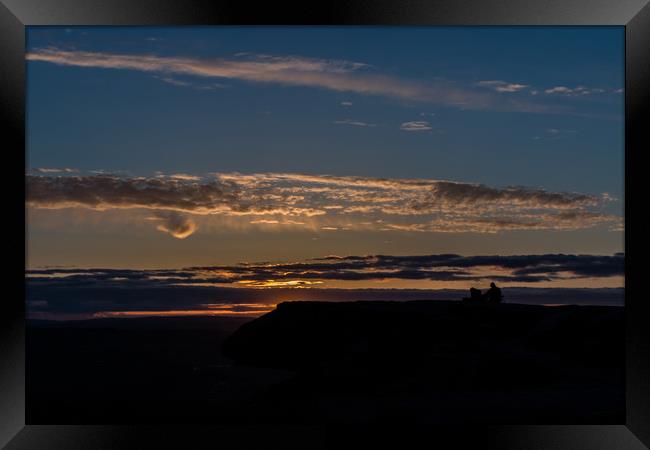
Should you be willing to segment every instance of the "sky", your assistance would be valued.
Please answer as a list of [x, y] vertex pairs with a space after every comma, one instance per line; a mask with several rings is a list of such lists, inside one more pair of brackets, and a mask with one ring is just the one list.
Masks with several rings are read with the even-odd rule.
[[67, 280], [181, 283], [249, 288], [393, 288], [416, 289], [463, 288], [495, 278], [508, 287], [623, 287], [624, 28], [618, 27], [27, 27], [27, 270], [34, 283]]

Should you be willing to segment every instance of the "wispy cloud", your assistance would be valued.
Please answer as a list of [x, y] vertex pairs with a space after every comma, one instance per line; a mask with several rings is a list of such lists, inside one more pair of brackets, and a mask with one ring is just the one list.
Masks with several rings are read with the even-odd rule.
[[582, 86], [581, 85], [576, 87], [558, 86], [552, 87], [544, 90], [543, 92], [547, 94], [557, 95], [572, 96], [584, 96], [592, 94], [600, 94], [608, 92], [612, 92], [616, 93], [620, 91], [619, 89], [611, 90], [606, 89]]
[[169, 178], [177, 180], [194, 181], [200, 181], [201, 177], [196, 175], [192, 175], [183, 173], [175, 173], [177, 174], [172, 174], [168, 176]]
[[193, 85], [189, 82], [181, 80], [179, 80], [169, 76], [154, 76], [154, 78], [167, 83], [177, 86], [190, 86]]
[[153, 220], [160, 221], [156, 228], [160, 231], [167, 233], [178, 239], [185, 239], [194, 233], [197, 228], [196, 224], [193, 220], [174, 211], [158, 211], [153, 218]]
[[613, 93], [620, 93], [622, 89], [608, 89], [597, 87], [588, 87], [582, 85], [571, 87], [560, 85], [547, 88], [534, 87], [528, 84], [512, 83], [501, 80], [484, 80], [476, 83], [477, 86], [490, 89], [500, 93], [511, 93], [520, 92], [526, 90], [533, 96], [537, 96], [541, 94], [546, 94], [552, 96], [558, 96], [575, 97], [586, 96], [594, 94]]
[[[488, 92], [467, 88], [442, 80], [422, 80], [408, 79], [382, 74], [365, 63], [341, 60], [330, 60], [291, 56], [260, 55], [241, 53], [232, 58], [199, 59], [201, 58], [160, 56], [148, 54], [127, 54], [81, 51], [50, 47], [32, 50], [25, 57], [30, 61], [38, 61], [61, 65], [122, 70], [133, 70], [161, 74], [162, 80], [174, 83], [177, 75], [208, 78], [233, 79], [257, 83], [269, 83], [293, 86], [304, 86], [327, 89], [334, 91], [383, 96], [412, 101], [447, 105], [467, 109], [492, 109], [508, 111], [537, 112], [558, 112], [546, 106], [506, 99]], [[498, 89], [517, 89], [516, 84], [505, 84]]]
[[194, 89], [203, 90], [211, 90], [227, 88], [229, 86], [219, 83], [198, 83], [192, 82], [185, 80], [180, 80], [176, 78], [169, 76], [162, 76], [154, 75], [154, 78], [164, 82], [175, 86], [184, 87], [189, 87]]
[[295, 220], [287, 219], [280, 220], [272, 219], [257, 219], [249, 221], [251, 224], [272, 225], [283, 225], [281, 226], [290, 225], [305, 225], [305, 222]]
[[549, 128], [539, 135], [534, 136], [532, 139], [535, 140], [558, 140], [563, 138], [569, 135], [575, 135], [576, 130], [570, 130], [553, 128]]
[[432, 129], [428, 121], [410, 121], [409, 122], [405, 122], [401, 124], [400, 129], [404, 131], [414, 132], [421, 131], [428, 131]]
[[612, 255], [567, 255], [563, 254], [517, 255], [504, 256], [500, 255], [465, 256], [454, 254], [442, 254], [403, 256], [383, 255], [331, 256], [304, 261], [276, 263], [271, 262], [191, 267], [182, 269], [138, 270], [56, 268], [27, 270], [28, 281], [33, 285], [59, 283], [65, 285], [108, 283], [125, 284], [129, 283], [165, 286], [174, 285], [236, 285], [252, 287], [277, 287], [286, 286], [303, 287], [330, 281], [404, 280], [463, 281], [493, 280], [501, 282], [532, 283], [590, 278], [620, 277], [624, 275], [624, 254], [619, 253]]
[[[249, 285], [240, 283], [215, 285], [211, 283], [199, 283], [180, 284], [154, 276], [152, 271], [133, 271], [129, 273], [119, 269], [112, 269], [113, 278], [103, 269], [89, 269], [82, 273], [87, 277], [72, 276], [69, 272], [62, 277], [50, 272], [41, 274], [28, 271], [27, 278], [28, 285], [26, 301], [28, 317], [34, 319], [107, 317], [124, 316], [128, 317], [165, 315], [261, 315], [274, 308], [277, 303], [294, 300], [333, 301], [386, 300], [390, 301], [423, 300], [458, 300], [467, 295], [466, 286], [480, 284], [480, 280], [464, 280], [451, 285], [457, 289], [382, 289], [380, 285], [373, 289], [351, 287], [344, 289], [323, 288], [325, 282], [316, 280], [278, 280], [279, 285], [268, 287], [264, 285], [267, 281], [251, 281]], [[513, 303], [542, 304], [593, 304], [624, 306], [624, 288], [585, 289], [549, 288], [530, 282], [524, 287], [508, 287], [505, 291], [506, 301]], [[593, 285], [593, 279], [586, 279], [586, 283]], [[489, 271], [485, 275], [489, 280]]]
[[41, 173], [73, 173], [78, 172], [78, 170], [70, 168], [38, 168], [35, 170]]
[[[323, 227], [385, 231], [397, 230], [419, 232], [465, 232], [492, 233], [509, 230], [572, 230], [604, 225], [616, 228], [622, 224], [622, 217], [603, 213], [603, 206], [616, 200], [607, 194], [599, 196], [572, 192], [552, 192], [540, 188], [518, 187], [494, 187], [473, 183], [423, 179], [397, 179], [288, 173], [215, 173], [204, 177], [183, 174], [149, 177], [124, 177], [102, 174], [86, 176], [28, 175], [27, 206], [40, 209], [89, 208], [100, 211], [111, 209], [136, 209], [175, 212], [184, 215], [239, 218], [259, 226], [302, 226], [316, 230]], [[165, 225], [166, 232], [182, 234], [191, 229], [187, 222]]]
[[348, 119], [345, 119], [341, 120], [337, 120], [332, 123], [342, 125], [348, 125], [362, 127], [373, 127], [378, 126], [375, 124], [356, 120]]
[[509, 93], [521, 91], [529, 87], [526, 84], [512, 83], [500, 80], [484, 80], [477, 83], [479, 86], [489, 88], [502, 93]]

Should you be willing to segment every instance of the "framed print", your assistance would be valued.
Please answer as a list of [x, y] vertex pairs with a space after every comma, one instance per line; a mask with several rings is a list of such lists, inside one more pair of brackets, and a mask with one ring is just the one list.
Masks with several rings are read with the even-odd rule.
[[0, 443], [8, 448], [204, 448], [208, 446], [330, 448], [344, 442], [409, 444], [423, 438], [442, 447], [533, 448], [642, 448], [650, 442], [648, 342], [642, 330], [649, 316], [642, 285], [642, 151], [648, 146], [642, 114], [647, 111], [649, 8], [643, 1], [619, 3], [573, 1], [560, 4], [526, 2], [355, 2], [254, 8], [230, 2], [139, 2], [4, 2], [2, 8], [2, 108], [12, 159], [6, 179], [12, 205], [25, 238], [24, 251], [10, 259], [25, 261], [22, 277], [10, 270], [11, 293], [2, 304], [2, 419]]

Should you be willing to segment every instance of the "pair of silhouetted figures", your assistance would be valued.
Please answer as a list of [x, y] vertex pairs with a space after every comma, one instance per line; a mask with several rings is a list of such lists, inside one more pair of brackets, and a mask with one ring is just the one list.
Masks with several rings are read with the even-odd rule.
[[503, 296], [500, 288], [497, 287], [494, 282], [492, 282], [489, 289], [485, 293], [481, 293], [479, 289], [474, 288], [470, 288], [470, 297], [463, 298], [464, 303], [498, 304], [503, 300]]

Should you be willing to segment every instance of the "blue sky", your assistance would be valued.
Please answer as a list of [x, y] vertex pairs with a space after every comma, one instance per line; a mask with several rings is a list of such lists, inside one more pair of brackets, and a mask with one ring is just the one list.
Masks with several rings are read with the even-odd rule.
[[[592, 94], [580, 98], [547, 95], [537, 102], [565, 106], [591, 116], [462, 110], [452, 107], [308, 87], [289, 87], [236, 80], [209, 80], [228, 86], [209, 91], [173, 85], [153, 78], [151, 73], [61, 66], [32, 61], [28, 65], [29, 87], [29, 165], [33, 167], [66, 165], [81, 169], [127, 170], [139, 175], [156, 171], [289, 171], [399, 177], [424, 177], [474, 181], [492, 184], [533, 184], [555, 189], [572, 189], [622, 194], [623, 96], [615, 93]], [[29, 29], [28, 49], [52, 46], [102, 52], [232, 58], [240, 52], [357, 61], [372, 65], [370, 71], [424, 81], [439, 77], [464, 87], [483, 80], [499, 80], [530, 85], [540, 90], [564, 85], [615, 90], [623, 87], [623, 28], [380, 28], [153, 28], [38, 28]], [[400, 123], [427, 120], [437, 133], [404, 133]], [[366, 128], [332, 124], [347, 119], [378, 125]], [[197, 77], [177, 76], [180, 81], [195, 81]], [[340, 102], [353, 102], [351, 107], [340, 106]], [[548, 134], [550, 129], [559, 130], [558, 136]]]
[[[115, 267], [144, 267], [163, 261], [167, 265], [301, 258], [358, 253], [410, 254], [443, 251], [464, 254], [554, 252], [611, 253], [622, 251], [621, 219], [623, 204], [623, 142], [624, 29], [620, 27], [170, 27], [28, 27], [27, 168], [43, 191], [30, 203], [30, 264], [96, 265], [104, 261]], [[127, 199], [106, 191], [106, 181], [97, 172], [113, 174], [112, 189], [150, 189], [149, 180], [164, 180], [176, 200], [182, 191], [198, 202], [198, 193], [216, 172], [224, 187], [234, 182], [245, 203], [179, 205], [168, 198]], [[345, 190], [348, 199], [322, 198], [322, 187]], [[415, 196], [400, 204], [399, 195], [412, 195], [412, 179], [427, 180]], [[496, 202], [494, 212], [479, 210], [486, 197]], [[427, 203], [430, 189], [444, 205]], [[272, 206], [264, 189], [271, 189], [278, 203]], [[307, 196], [299, 201], [285, 193], [300, 191]], [[248, 209], [252, 200], [264, 202], [263, 209]], [[389, 188], [376, 179], [401, 180]], [[387, 201], [379, 207], [375, 198], [387, 194]], [[454, 199], [464, 206], [456, 211], [450, 204]]]

